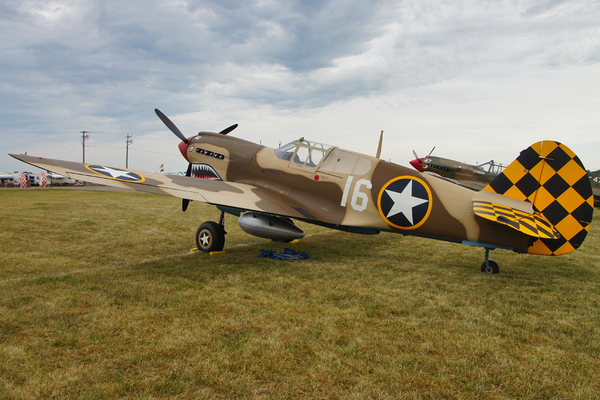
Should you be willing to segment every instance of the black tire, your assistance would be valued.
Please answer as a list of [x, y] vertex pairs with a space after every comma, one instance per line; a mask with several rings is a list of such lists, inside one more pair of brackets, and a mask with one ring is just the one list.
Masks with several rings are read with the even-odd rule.
[[197, 247], [200, 251], [207, 252], [221, 251], [223, 249], [225, 241], [225, 232], [223, 227], [217, 223], [212, 221], [209, 221], [202, 224], [198, 229], [196, 235], [196, 241]]
[[499, 266], [495, 261], [489, 260], [489, 270], [487, 267], [485, 261], [481, 266], [481, 272], [491, 273], [494, 274], [498, 274], [499, 272]]

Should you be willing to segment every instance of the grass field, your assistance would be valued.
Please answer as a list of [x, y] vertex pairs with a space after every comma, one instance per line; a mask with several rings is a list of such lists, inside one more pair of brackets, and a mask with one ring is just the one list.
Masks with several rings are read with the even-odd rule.
[[[497, 250], [491, 253], [502, 269], [498, 276], [479, 273], [484, 250], [454, 244], [391, 234], [361, 236], [300, 224], [311, 235], [297, 244], [284, 246], [244, 234], [230, 215], [226, 220], [227, 237], [226, 254], [212, 256], [188, 251], [195, 246], [194, 234], [201, 221], [218, 219], [217, 209], [193, 202], [184, 214], [179, 200], [161, 196], [70, 190], [14, 190], [0, 190], [2, 210], [0, 237], [0, 399], [59, 398], [340, 398], [360, 399], [373, 398], [600, 399], [600, 232], [597, 209], [589, 237], [578, 251], [563, 257], [535, 257]], [[258, 258], [261, 249], [281, 250], [285, 247], [308, 252], [310, 259], [302, 261], [280, 261]]]

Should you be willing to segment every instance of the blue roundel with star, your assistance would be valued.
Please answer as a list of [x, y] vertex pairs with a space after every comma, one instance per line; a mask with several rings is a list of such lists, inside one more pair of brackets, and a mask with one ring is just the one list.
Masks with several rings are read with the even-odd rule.
[[90, 164], [86, 164], [85, 167], [89, 170], [103, 176], [114, 179], [127, 182], [142, 182], [146, 179], [144, 177], [136, 173], [126, 170], [122, 169]]
[[387, 223], [396, 228], [406, 230], [415, 229], [422, 225], [428, 218], [432, 207], [432, 200], [431, 191], [425, 182], [418, 178], [410, 176], [401, 176], [388, 181], [382, 188], [379, 194], [377, 202], [378, 209], [382, 217]]

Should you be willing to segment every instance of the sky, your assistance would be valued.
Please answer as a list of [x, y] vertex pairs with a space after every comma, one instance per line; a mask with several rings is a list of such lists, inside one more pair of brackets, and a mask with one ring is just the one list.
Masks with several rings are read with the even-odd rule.
[[596, 0], [421, 0], [417, 1], [205, 0], [5, 0], [0, 3], [0, 172], [37, 170], [8, 156], [10, 152], [73, 161], [82, 161], [81, 131], [89, 131], [85, 149], [86, 162], [125, 168], [126, 138], [130, 134], [129, 169], [156, 172], [163, 163], [166, 171], [185, 171], [187, 164], [177, 149], [179, 141], [155, 115], [155, 107], [165, 113], [187, 137], [202, 131], [219, 131], [237, 122], [239, 126], [231, 135], [272, 147], [302, 137], [374, 156], [381, 131], [385, 131], [382, 158], [408, 167], [414, 151], [420, 156], [435, 155], [474, 164], [492, 160], [510, 164], [524, 148], [540, 140], [556, 140], [569, 146], [590, 170], [600, 169], [600, 3]]

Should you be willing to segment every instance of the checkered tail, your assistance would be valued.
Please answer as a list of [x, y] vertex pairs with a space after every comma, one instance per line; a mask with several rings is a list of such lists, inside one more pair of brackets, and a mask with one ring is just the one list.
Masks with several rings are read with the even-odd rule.
[[522, 151], [517, 159], [512, 163], [483, 190], [485, 190], [532, 203], [535, 212], [539, 213], [548, 220], [560, 235], [555, 239], [538, 239], [528, 249], [529, 254], [560, 255], [572, 252], [582, 244], [589, 230], [592, 218], [594, 201], [591, 185], [585, 169], [578, 157], [566, 145], [553, 141], [541, 141]]

